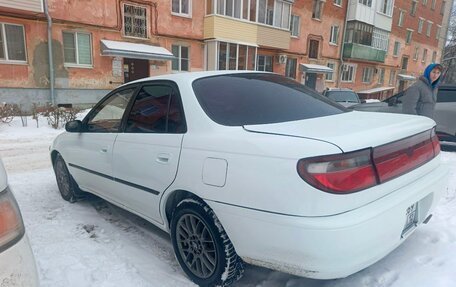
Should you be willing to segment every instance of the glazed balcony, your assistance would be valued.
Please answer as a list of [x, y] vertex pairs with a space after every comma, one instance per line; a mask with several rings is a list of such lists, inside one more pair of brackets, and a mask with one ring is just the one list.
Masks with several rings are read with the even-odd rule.
[[0, 0], [0, 8], [4, 8], [34, 12], [43, 12], [43, 5], [42, 0]]
[[344, 46], [343, 57], [346, 58], [362, 60], [378, 62], [384, 62], [386, 57], [386, 51], [377, 49], [372, 47], [354, 43], [345, 43]]
[[225, 41], [229, 41], [255, 44], [261, 46], [282, 49], [289, 49], [290, 43], [290, 32], [287, 30], [253, 22], [246, 21], [218, 15], [205, 16], [204, 23], [204, 39], [220, 39]]

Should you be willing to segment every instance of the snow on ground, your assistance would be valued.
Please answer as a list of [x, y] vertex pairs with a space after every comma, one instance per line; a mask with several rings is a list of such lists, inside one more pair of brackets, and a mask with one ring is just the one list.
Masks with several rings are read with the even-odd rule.
[[[62, 131], [49, 128], [44, 118], [40, 120], [38, 129], [35, 121], [28, 119], [28, 127], [22, 127], [20, 119], [15, 119], [10, 125], [0, 124], [0, 154], [8, 171], [10, 184], [21, 208], [29, 237], [35, 254], [42, 287], [54, 287], [58, 286], [75, 287], [95, 286], [99, 287], [118, 286], [194, 286], [187, 278], [179, 266], [174, 256], [169, 236], [146, 221], [96, 197], [74, 204], [63, 201], [60, 197], [48, 155], [48, 148], [53, 138]], [[451, 168], [450, 179], [443, 197], [429, 224], [421, 226], [408, 240], [389, 255], [372, 266], [345, 279], [333, 280], [311, 280], [248, 265], [244, 277], [234, 286], [255, 287], [274, 287], [278, 286], [295, 287], [301, 286], [308, 287], [449, 287], [455, 286], [456, 276], [454, 270], [456, 266], [456, 158], [455, 147], [448, 148], [454, 152], [442, 152], [443, 162]]]

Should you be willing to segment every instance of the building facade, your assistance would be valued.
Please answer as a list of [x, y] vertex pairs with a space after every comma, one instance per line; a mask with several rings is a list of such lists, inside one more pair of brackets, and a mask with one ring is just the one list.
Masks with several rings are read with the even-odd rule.
[[[440, 59], [439, 38], [444, 13], [449, 12], [441, 6], [448, 1], [439, 0], [419, 1], [415, 7], [405, 0], [160, 0], [154, 2], [143, 0], [64, 1], [56, 0], [0, 0], [0, 102], [17, 103], [27, 108], [32, 104], [93, 104], [109, 91], [123, 83], [145, 77], [170, 73], [207, 70], [249, 70], [270, 71], [290, 77], [320, 92], [327, 87], [347, 87], [364, 93], [365, 97], [384, 97], [407, 86], [407, 79], [411, 79], [421, 72], [427, 62]], [[417, 45], [420, 59], [414, 60]], [[418, 32], [421, 18], [423, 18], [422, 31]], [[423, 51], [428, 52], [423, 62]]]

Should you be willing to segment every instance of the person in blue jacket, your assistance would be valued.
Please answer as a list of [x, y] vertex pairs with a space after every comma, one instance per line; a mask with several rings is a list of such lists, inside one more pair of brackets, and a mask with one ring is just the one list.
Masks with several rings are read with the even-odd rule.
[[402, 107], [403, 113], [419, 115], [425, 116], [430, 118], [434, 118], [434, 112], [437, 96], [438, 87], [443, 70], [442, 65], [433, 63], [426, 67], [423, 75], [411, 86], [406, 90], [404, 95], [402, 98]]

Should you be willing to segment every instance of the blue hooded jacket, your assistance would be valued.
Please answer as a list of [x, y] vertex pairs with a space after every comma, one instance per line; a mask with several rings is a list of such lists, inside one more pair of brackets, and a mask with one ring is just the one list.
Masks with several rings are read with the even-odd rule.
[[430, 85], [432, 89], [435, 89], [437, 86], [441, 78], [441, 74], [440, 76], [437, 80], [432, 83], [431, 84], [430, 75], [431, 71], [436, 67], [440, 67], [440, 69], [443, 73], [443, 68], [440, 64], [432, 63], [426, 67], [426, 68], [423, 75], [424, 77], [427, 81], [428, 85]]

